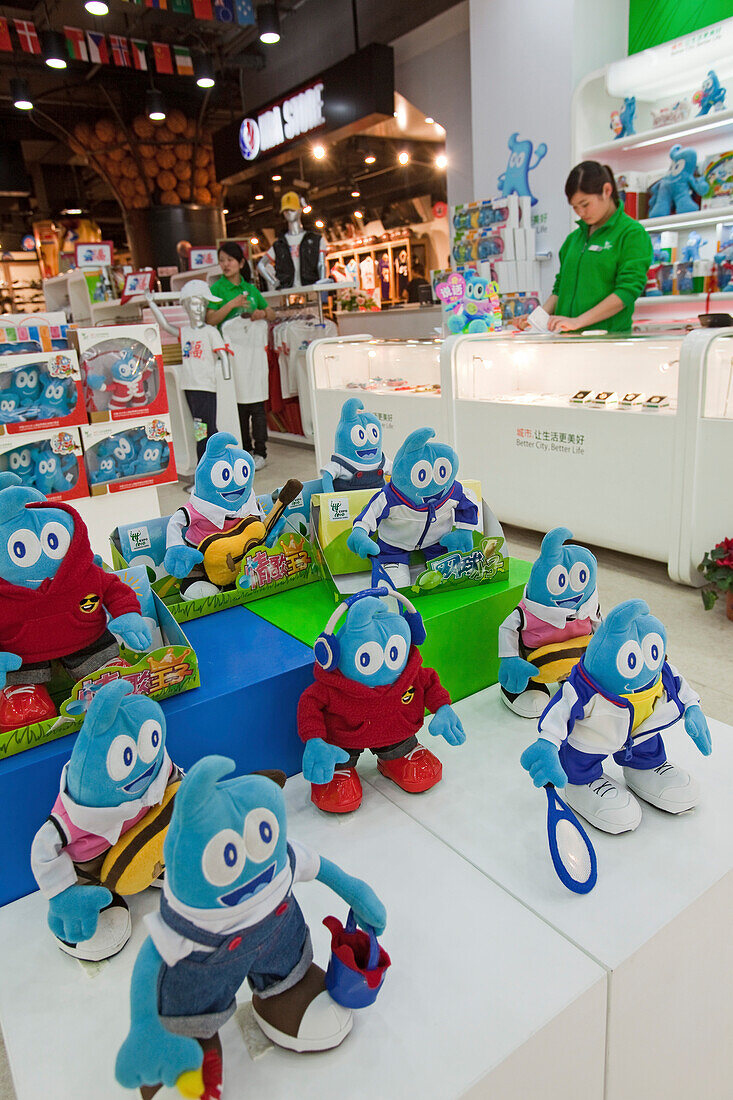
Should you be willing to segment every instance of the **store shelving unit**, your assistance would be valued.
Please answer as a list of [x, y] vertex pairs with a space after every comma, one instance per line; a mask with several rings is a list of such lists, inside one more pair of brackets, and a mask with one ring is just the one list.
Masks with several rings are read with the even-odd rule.
[[3, 252], [0, 261], [0, 313], [29, 313], [45, 311], [46, 307], [41, 284], [40, 266], [36, 254], [26, 252]]
[[[365, 258], [371, 257], [374, 265], [376, 288], [381, 286], [378, 267], [381, 257], [386, 253], [389, 259], [390, 279], [390, 294], [386, 297], [382, 297], [380, 301], [390, 304], [401, 301], [396, 272], [395, 263], [400, 252], [405, 249], [407, 256], [406, 262], [408, 273], [407, 281], [411, 278], [415, 259], [422, 263], [424, 273], [428, 270], [427, 242], [407, 235], [382, 241], [360, 244], [355, 242], [351, 245], [342, 242], [330, 247], [327, 258], [327, 266], [329, 273], [334, 264], [341, 260], [345, 266], [354, 258], [359, 266]], [[348, 284], [340, 283], [337, 288], [342, 289]], [[361, 285], [359, 280], [357, 286]]]

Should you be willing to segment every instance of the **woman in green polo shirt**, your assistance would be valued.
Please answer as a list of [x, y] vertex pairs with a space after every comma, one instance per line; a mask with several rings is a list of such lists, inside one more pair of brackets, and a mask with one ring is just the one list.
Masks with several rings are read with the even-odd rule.
[[221, 306], [208, 308], [206, 316], [207, 323], [218, 326], [226, 340], [232, 356], [234, 378], [243, 448], [253, 454], [256, 469], [262, 468], [266, 463], [267, 424], [264, 404], [268, 397], [267, 322], [276, 316], [257, 287], [245, 280], [244, 271], [249, 276], [249, 266], [239, 243], [225, 240], [219, 247], [218, 258], [223, 274], [211, 287], [211, 295], [223, 301]]
[[567, 237], [560, 250], [560, 266], [551, 295], [543, 305], [550, 317], [548, 327], [553, 332], [574, 331], [592, 328], [615, 332], [630, 332], [635, 301], [643, 292], [653, 254], [651, 239], [644, 226], [626, 214], [620, 201], [612, 169], [595, 161], [585, 161], [573, 168], [565, 184], [567, 199], [578, 219], [578, 228]]

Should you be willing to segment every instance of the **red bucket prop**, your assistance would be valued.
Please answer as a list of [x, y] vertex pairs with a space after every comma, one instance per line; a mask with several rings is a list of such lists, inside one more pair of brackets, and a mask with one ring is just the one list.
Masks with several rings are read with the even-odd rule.
[[327, 916], [322, 922], [332, 934], [331, 957], [325, 979], [326, 989], [336, 1002], [347, 1008], [362, 1008], [374, 1003], [384, 980], [386, 970], [392, 964], [389, 955], [379, 944], [372, 928], [367, 932], [357, 928], [354, 912], [350, 908], [345, 928], [335, 916]]

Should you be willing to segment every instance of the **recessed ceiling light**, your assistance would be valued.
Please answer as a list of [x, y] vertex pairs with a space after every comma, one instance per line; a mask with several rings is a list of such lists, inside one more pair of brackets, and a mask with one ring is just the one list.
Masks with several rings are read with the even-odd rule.
[[282, 180], [282, 175], [278, 174], [273, 174], [271, 178], [273, 182], [278, 182]]
[[312, 152], [313, 155], [316, 160], [323, 160], [326, 156], [326, 149], [322, 144], [318, 144], [313, 147]]
[[436, 156], [435, 161], [436, 167], [439, 169], [444, 169], [447, 167], [448, 161], [446, 154], [441, 153]]
[[403, 150], [399, 153], [398, 157], [398, 161], [401, 165], [405, 166], [409, 163], [410, 157], [408, 152]]
[[363, 212], [359, 210], [355, 210], [354, 212], [354, 216], [358, 219], [362, 219], [364, 215], [363, 216]]
[[254, 200], [257, 201], [261, 201], [264, 199], [264, 195], [259, 193], [254, 195]]
[[305, 215], [306, 214], [310, 213], [312, 211], [312, 207], [310, 204], [306, 204], [302, 207], [302, 211]]
[[109, 10], [107, 3], [102, 0], [87, 0], [84, 6], [87, 12], [93, 16], [102, 17], [108, 14]]
[[426, 124], [430, 125], [434, 123], [436, 121], [430, 116], [426, 116], [424, 120]]
[[355, 187], [354, 188], [351, 192], [351, 197], [355, 198], [359, 198], [361, 194], [359, 189]]
[[320, 229], [324, 228], [324, 223], [321, 219], [317, 219], [314, 223], [316, 227]]
[[250, 244], [255, 245], [259, 244], [259, 238], [255, 237], [251, 237], [253, 238], [250, 238]]
[[365, 158], [365, 164], [371, 164], [375, 163], [376, 159], [377, 158], [373, 155], [367, 155]]

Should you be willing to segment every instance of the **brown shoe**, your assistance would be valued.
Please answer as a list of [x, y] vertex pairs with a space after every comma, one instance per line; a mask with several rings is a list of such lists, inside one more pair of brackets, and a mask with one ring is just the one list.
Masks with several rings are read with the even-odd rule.
[[252, 998], [252, 1004], [256, 1020], [266, 1036], [275, 1044], [297, 1052], [326, 1050], [338, 1046], [350, 1031], [353, 1023], [352, 1011], [334, 1002], [325, 988], [325, 972], [315, 964], [311, 965], [303, 978], [293, 987], [279, 994], [264, 998], [254, 994]]

